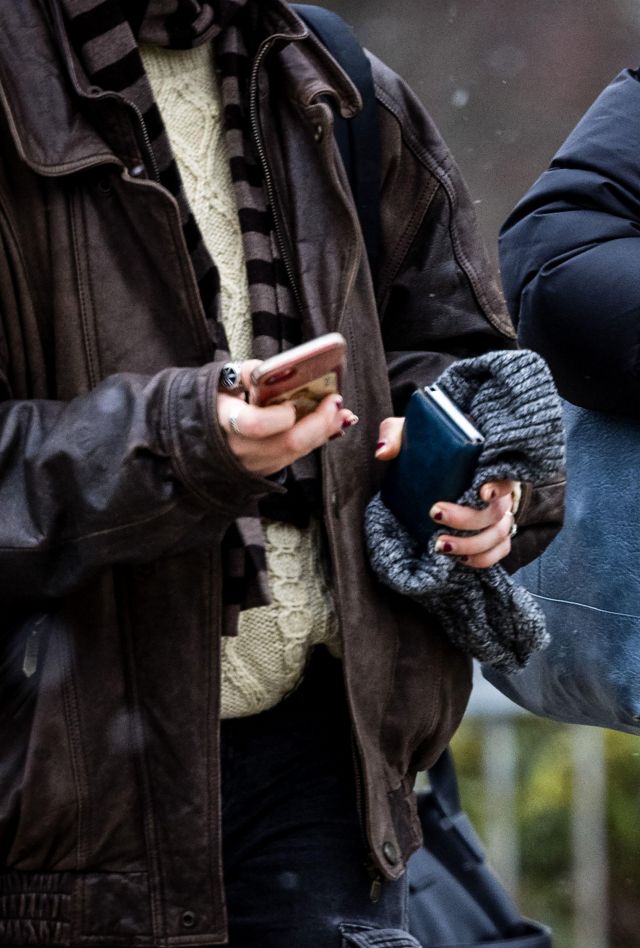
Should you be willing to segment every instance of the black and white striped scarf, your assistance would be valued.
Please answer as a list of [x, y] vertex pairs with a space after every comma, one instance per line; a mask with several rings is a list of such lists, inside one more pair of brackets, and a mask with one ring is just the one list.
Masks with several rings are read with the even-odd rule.
[[[139, 111], [150, 145], [148, 175], [155, 177], [178, 201], [182, 226], [215, 350], [215, 360], [229, 360], [230, 354], [220, 314], [220, 287], [218, 271], [207, 249], [188, 202], [170, 143], [139, 53], [138, 43], [185, 49], [213, 40], [216, 44], [216, 66], [220, 73], [226, 145], [242, 232], [252, 313], [253, 355], [261, 360], [301, 342], [301, 323], [280, 254], [264, 184], [263, 174], [252, 137], [249, 90], [252, 61], [262, 39], [259, 5], [243, 0], [61, 0], [67, 19], [71, 42], [90, 83], [101, 90], [118, 93]], [[227, 531], [223, 543], [224, 583], [224, 631], [230, 635], [236, 630], [238, 610], [268, 603], [264, 540], [257, 509], [242, 517]], [[287, 480], [294, 500], [288, 509], [264, 506], [263, 514], [303, 524], [317, 494], [317, 467], [307, 464], [294, 469]]]

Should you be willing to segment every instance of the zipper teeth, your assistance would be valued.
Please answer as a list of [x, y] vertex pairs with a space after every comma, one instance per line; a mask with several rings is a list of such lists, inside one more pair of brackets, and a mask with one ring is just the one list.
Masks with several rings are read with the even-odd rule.
[[155, 154], [153, 150], [149, 134], [142, 112], [136, 104], [123, 97], [125, 102], [131, 107], [136, 114], [138, 118], [142, 134], [145, 147], [150, 160], [153, 178], [156, 182], [160, 183], [160, 175]]
[[257, 79], [262, 62], [272, 46], [272, 41], [267, 41], [258, 52], [253, 64], [250, 82], [250, 121], [252, 133], [264, 177], [268, 201], [271, 208], [274, 224], [276, 239], [282, 260], [299, 313], [303, 312], [302, 302], [289, 255], [280, 220], [278, 216], [273, 179], [262, 140], [258, 115], [257, 96]]
[[156, 183], [160, 183], [160, 174], [148, 131], [143, 115], [139, 107], [133, 102], [121, 94], [108, 92], [102, 92], [94, 96], [94, 100], [103, 99], [113, 99], [122, 102], [132, 110], [136, 115], [142, 135], [144, 146], [148, 156], [153, 179]]
[[352, 734], [352, 756], [355, 774], [356, 804], [363, 834], [366, 838], [365, 826], [364, 799], [363, 787], [362, 768], [360, 756], [356, 744], [355, 735]]
[[355, 774], [356, 807], [358, 816], [360, 831], [366, 855], [365, 869], [371, 881], [369, 896], [371, 902], [375, 904], [380, 900], [382, 881], [383, 877], [377, 865], [368, 837], [366, 826], [366, 796], [364, 790], [364, 781], [362, 761], [354, 732], [352, 730], [352, 738], [351, 742], [353, 763]]

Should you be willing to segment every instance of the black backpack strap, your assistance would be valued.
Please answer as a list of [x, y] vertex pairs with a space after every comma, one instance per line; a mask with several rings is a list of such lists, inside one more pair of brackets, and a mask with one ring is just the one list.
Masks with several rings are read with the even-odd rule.
[[363, 103], [363, 109], [351, 119], [345, 119], [335, 111], [334, 134], [349, 180], [363, 235], [370, 267], [375, 282], [380, 250], [380, 219], [381, 151], [374, 83], [370, 63], [349, 25], [338, 15], [318, 6], [303, 4], [292, 4], [293, 8], [345, 71], [360, 93]]
[[525, 933], [532, 929], [527, 920], [523, 919], [511, 897], [486, 863], [483, 846], [466, 814], [462, 812], [453, 757], [448, 748], [428, 771], [430, 791], [418, 804], [427, 848], [481, 905], [500, 931], [510, 935]]

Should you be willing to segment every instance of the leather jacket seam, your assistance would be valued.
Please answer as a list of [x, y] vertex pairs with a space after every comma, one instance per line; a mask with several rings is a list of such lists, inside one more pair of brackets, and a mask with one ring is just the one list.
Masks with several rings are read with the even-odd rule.
[[437, 180], [431, 179], [425, 185], [421, 196], [421, 200], [417, 202], [401, 238], [385, 266], [385, 271], [382, 275], [378, 295], [378, 301], [381, 317], [381, 324], [384, 320], [384, 312], [388, 297], [393, 281], [398, 274], [428, 213], [432, 203], [441, 186]]
[[170, 443], [169, 450], [181, 482], [187, 487], [204, 506], [210, 505], [210, 499], [206, 493], [200, 490], [197, 484], [191, 478], [184, 458], [181, 443], [179, 418], [178, 397], [174, 397], [174, 390], [186, 381], [193, 370], [186, 370], [174, 373], [167, 386], [166, 403], [167, 416], [169, 423]]
[[[69, 200], [69, 213], [71, 240], [75, 261], [75, 272], [77, 281], [79, 310], [84, 340], [84, 348], [87, 365], [88, 382], [90, 388], [95, 388], [100, 378], [98, 354], [95, 347], [90, 325], [91, 314], [95, 313], [90, 275], [88, 272], [90, 256], [81, 249], [86, 246], [86, 223], [84, 210], [77, 195], [71, 193]], [[82, 234], [77, 233], [80, 227]]]
[[141, 821], [147, 866], [146, 875], [148, 886], [149, 912], [154, 941], [158, 936], [159, 931], [165, 927], [165, 890], [160, 856], [157, 843], [156, 810], [152, 782], [150, 777], [141, 717], [135, 651], [131, 626], [131, 615], [127, 607], [130, 593], [130, 586], [123, 578], [121, 570], [116, 570], [114, 574], [114, 585], [118, 588], [116, 592], [120, 637], [124, 658], [124, 681], [127, 695], [134, 713], [130, 719], [137, 732], [143, 752], [135, 757], [135, 769], [140, 797]]
[[1, 552], [9, 552], [26, 555], [38, 555], [48, 550], [75, 544], [79, 544], [92, 539], [116, 534], [121, 531], [136, 527], [163, 517], [178, 506], [177, 501], [171, 501], [152, 513], [140, 518], [128, 520], [116, 526], [62, 539], [58, 544], [50, 543], [41, 543], [32, 547], [22, 547], [0, 546]]
[[88, 797], [88, 781], [84, 766], [83, 744], [78, 709], [78, 702], [71, 656], [65, 639], [54, 634], [56, 664], [62, 677], [60, 685], [71, 760], [71, 767], [76, 794], [77, 817], [76, 859], [78, 867], [86, 864], [87, 856], [86, 838], [90, 836], [89, 802]]
[[150, 188], [168, 203], [164, 203], [165, 219], [182, 278], [182, 285], [186, 288], [190, 305], [188, 312], [194, 315], [189, 320], [197, 341], [202, 346], [204, 359], [208, 360], [212, 357], [214, 350], [213, 344], [207, 332], [206, 317], [195, 281], [193, 270], [187, 258], [185, 238], [181, 226], [175, 226], [179, 213], [178, 205], [172, 195], [163, 186], [151, 181], [136, 181], [125, 177], [127, 184], [137, 188]]
[[456, 202], [455, 190], [452, 186], [446, 167], [452, 163], [450, 157], [445, 155], [442, 162], [435, 161], [427, 150], [421, 148], [410, 130], [408, 121], [402, 110], [386, 90], [376, 83], [376, 93], [378, 100], [395, 118], [398, 123], [403, 140], [414, 156], [428, 172], [434, 176], [441, 186], [446, 197], [450, 212], [450, 219], [448, 223], [448, 231], [450, 235], [455, 258], [468, 281], [473, 294], [488, 322], [506, 338], [515, 338], [515, 334], [511, 326], [495, 312], [483, 289], [482, 282], [473, 263], [462, 247], [454, 220], [454, 213]]

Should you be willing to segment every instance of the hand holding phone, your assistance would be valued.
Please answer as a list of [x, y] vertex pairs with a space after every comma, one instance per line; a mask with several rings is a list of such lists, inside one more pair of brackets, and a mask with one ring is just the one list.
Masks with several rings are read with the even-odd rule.
[[409, 532], [426, 548], [431, 536], [440, 527], [428, 516], [432, 506], [439, 501], [456, 502], [471, 484], [485, 438], [436, 384], [416, 391], [410, 399], [404, 425], [402, 445], [399, 455], [390, 463], [383, 482], [381, 495], [384, 503], [404, 525]]
[[334, 332], [316, 338], [266, 360], [254, 369], [251, 375], [250, 403], [260, 406], [279, 404], [286, 401], [293, 402], [298, 420], [314, 411], [325, 396], [340, 393], [346, 357], [346, 341], [341, 334]]

